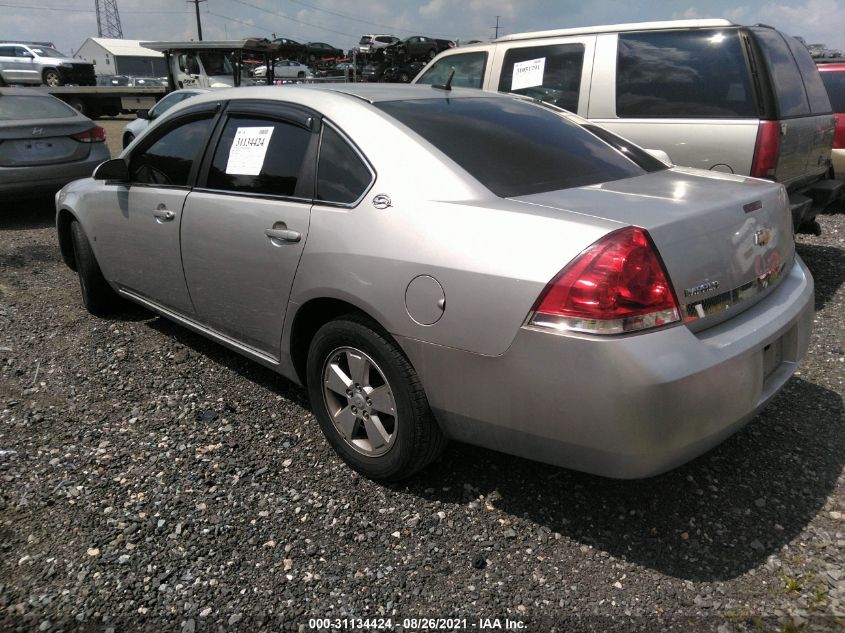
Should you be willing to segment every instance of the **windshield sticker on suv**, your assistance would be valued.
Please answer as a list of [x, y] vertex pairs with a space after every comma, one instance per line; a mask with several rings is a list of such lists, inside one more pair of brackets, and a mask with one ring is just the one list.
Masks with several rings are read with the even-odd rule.
[[230, 149], [226, 170], [226, 174], [239, 175], [260, 175], [266, 153], [274, 128], [269, 126], [267, 127], [238, 127]]
[[546, 57], [515, 63], [513, 69], [511, 91], [542, 85]]

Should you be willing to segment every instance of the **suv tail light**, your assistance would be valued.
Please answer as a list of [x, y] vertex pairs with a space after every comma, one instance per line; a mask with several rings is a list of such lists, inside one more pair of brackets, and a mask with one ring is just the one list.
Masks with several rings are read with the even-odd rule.
[[750, 175], [761, 178], [772, 178], [775, 174], [780, 152], [780, 121], [761, 121], [759, 125]]
[[835, 114], [835, 129], [833, 145], [833, 149], [845, 149], [845, 117], [841, 114]]
[[536, 302], [527, 325], [559, 331], [573, 331], [605, 335], [639, 331], [680, 321], [679, 304], [669, 283], [668, 275], [649, 235], [645, 230], [637, 227], [627, 227], [608, 234], [590, 246], [564, 268], [547, 286]]
[[95, 126], [88, 130], [78, 133], [72, 135], [72, 138], [80, 142], [87, 143], [95, 143], [104, 142], [106, 139], [106, 133], [104, 129], [99, 126]]

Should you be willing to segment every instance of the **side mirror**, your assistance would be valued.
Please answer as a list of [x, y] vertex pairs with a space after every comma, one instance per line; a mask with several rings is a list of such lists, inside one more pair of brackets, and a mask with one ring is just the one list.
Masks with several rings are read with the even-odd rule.
[[148, 109], [141, 109], [136, 111], [136, 117], [139, 119], [143, 119], [150, 120], [151, 118]]
[[130, 177], [128, 167], [125, 161], [120, 158], [105, 161], [95, 168], [93, 175], [93, 180], [98, 180], [124, 182], [128, 182]]

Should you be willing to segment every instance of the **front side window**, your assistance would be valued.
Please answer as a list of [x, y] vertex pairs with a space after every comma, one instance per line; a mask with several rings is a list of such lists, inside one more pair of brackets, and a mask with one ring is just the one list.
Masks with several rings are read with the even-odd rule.
[[455, 162], [494, 194], [501, 197], [518, 196], [596, 184], [646, 174], [647, 170], [628, 158], [621, 152], [547, 106], [503, 97], [451, 99], [446, 98], [383, 102], [374, 105], [421, 136]]
[[293, 124], [276, 120], [244, 115], [236, 115], [229, 118], [218, 143], [208, 177], [207, 188], [248, 193], [296, 197], [298, 186], [304, 186], [303, 171], [306, 167], [305, 158], [312, 135], [308, 130]]
[[625, 33], [618, 35], [618, 45], [616, 110], [619, 117], [651, 117], [674, 118], [697, 117], [720, 118], [745, 118], [758, 116], [748, 68], [742, 48], [739, 32], [735, 29], [701, 29], [689, 30]]
[[134, 153], [130, 160], [130, 177], [132, 183], [171, 186], [187, 186], [192, 166], [199, 157], [211, 126], [212, 114], [186, 122], [167, 132], [142, 151]]
[[184, 93], [176, 93], [174, 92], [164, 97], [151, 109], [150, 114], [152, 118], [156, 118], [160, 116], [165, 112], [189, 96]]
[[487, 56], [487, 52], [473, 52], [451, 55], [443, 58], [434, 63], [416, 83], [431, 85], [444, 85], [454, 68], [455, 72], [451, 86], [456, 87], [480, 88], [482, 87]]
[[550, 103], [573, 112], [577, 111], [583, 64], [584, 48], [583, 44], [562, 44], [547, 46], [537, 46], [521, 48], [510, 48], [505, 55], [499, 85], [499, 91], [517, 93]]
[[348, 204], [354, 203], [366, 192], [372, 181], [372, 174], [362, 160], [349, 144], [331, 126], [325, 125], [323, 129], [319, 156], [317, 176], [316, 199], [321, 201]]

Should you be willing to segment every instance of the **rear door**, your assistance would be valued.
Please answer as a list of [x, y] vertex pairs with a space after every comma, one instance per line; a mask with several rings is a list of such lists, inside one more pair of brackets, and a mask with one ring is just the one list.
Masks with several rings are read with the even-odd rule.
[[279, 358], [282, 327], [289, 294], [309, 229], [319, 135], [316, 115], [303, 109], [274, 102], [232, 102], [227, 110], [225, 122], [220, 126], [203, 166], [202, 185], [188, 196], [183, 214], [181, 233], [182, 259], [186, 279], [199, 321], [218, 332], [272, 358]]
[[770, 80], [776, 115], [781, 127], [780, 154], [774, 179], [791, 188], [816, 179], [829, 169], [835, 122], [827, 95], [816, 68], [808, 52], [793, 38], [784, 36], [776, 30], [765, 27], [751, 27]]

